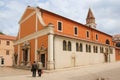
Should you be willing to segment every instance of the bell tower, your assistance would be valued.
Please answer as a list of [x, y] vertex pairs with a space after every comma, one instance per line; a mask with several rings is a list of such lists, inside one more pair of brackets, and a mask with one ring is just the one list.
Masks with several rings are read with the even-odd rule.
[[96, 28], [95, 18], [93, 14], [91, 9], [89, 7], [89, 9], [86, 20], [86, 24], [87, 26], [92, 28]]

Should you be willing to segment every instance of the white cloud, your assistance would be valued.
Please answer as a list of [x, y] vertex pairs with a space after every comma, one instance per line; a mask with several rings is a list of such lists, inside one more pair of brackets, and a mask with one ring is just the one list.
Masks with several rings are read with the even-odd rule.
[[0, 1], [0, 7], [5, 5], [3, 1]]
[[89, 3], [86, 1], [82, 1], [76, 0], [78, 1], [70, 0], [64, 0], [66, 1], [58, 0], [53, 1], [55, 0], [50, 0], [44, 3], [40, 3], [38, 4], [39, 6], [52, 11], [61, 15], [72, 19], [77, 21], [81, 21], [82, 23], [86, 21], [85, 20], [89, 6], [90, 5], [84, 5], [87, 3], [85, 2]]
[[4, 9], [0, 9], [0, 13], [1, 11], [0, 16], [0, 25], [1, 23], [0, 31], [4, 32], [6, 34], [13, 35], [17, 35], [18, 29], [18, 21], [20, 17], [20, 15], [23, 11], [24, 7], [23, 9], [23, 4], [20, 3], [16, 1], [7, 1], [9, 2], [5, 3], [4, 7], [1, 7], [5, 9], [3, 10]]
[[[119, 20], [120, 22], [120, 13], [119, 9], [120, 1], [116, 0], [96, 0], [92, 1], [88, 0], [69, 0], [36, 0], [7, 0], [3, 1], [0, 1], [0, 25], [3, 27], [0, 27], [0, 32], [1, 30], [8, 34], [13, 35], [17, 35], [19, 24], [18, 26], [18, 22], [24, 12], [25, 8], [29, 5], [32, 6], [39, 6], [43, 8], [51, 11], [66, 17], [74, 20], [79, 22], [83, 24], [85, 24], [85, 20], [87, 15], [88, 9], [90, 6], [92, 9], [93, 13], [96, 18], [97, 28], [107, 33], [112, 34], [119, 33], [118, 29], [120, 29], [119, 27], [120, 25]], [[13, 29], [10, 28], [12, 27]]]

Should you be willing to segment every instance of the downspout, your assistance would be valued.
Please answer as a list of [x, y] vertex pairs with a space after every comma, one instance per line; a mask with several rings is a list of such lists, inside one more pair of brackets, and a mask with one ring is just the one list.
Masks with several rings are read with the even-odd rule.
[[53, 54], [54, 66], [54, 71], [55, 69], [55, 36], [54, 34], [53, 41]]

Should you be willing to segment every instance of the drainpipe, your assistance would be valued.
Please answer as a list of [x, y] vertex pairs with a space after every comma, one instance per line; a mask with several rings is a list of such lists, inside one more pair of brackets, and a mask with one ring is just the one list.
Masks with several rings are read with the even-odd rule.
[[110, 45], [109, 48], [109, 54], [108, 52], [109, 58], [109, 63], [110, 61]]
[[54, 34], [53, 41], [53, 55], [54, 67], [54, 71], [55, 69], [55, 38], [56, 36]]

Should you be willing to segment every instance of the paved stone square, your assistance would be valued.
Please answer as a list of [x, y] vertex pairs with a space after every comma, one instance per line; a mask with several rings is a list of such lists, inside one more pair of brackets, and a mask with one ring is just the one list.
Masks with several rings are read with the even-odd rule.
[[42, 76], [43, 77], [38, 77], [38, 76], [34, 78], [35, 77], [30, 76], [32, 75], [31, 71], [27, 70], [16, 69], [7, 67], [0, 67], [0, 80], [23, 80], [21, 79], [26, 80], [97, 80], [97, 78], [101, 77], [106, 79], [104, 80], [120, 80], [120, 62], [115, 62], [113, 63], [106, 63], [100, 64], [90, 65], [77, 67], [71, 68], [62, 69], [54, 70], [50, 71], [44, 70], [44, 72]]

